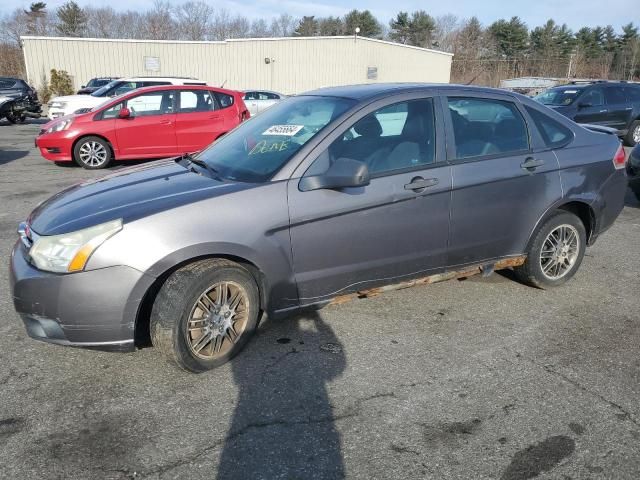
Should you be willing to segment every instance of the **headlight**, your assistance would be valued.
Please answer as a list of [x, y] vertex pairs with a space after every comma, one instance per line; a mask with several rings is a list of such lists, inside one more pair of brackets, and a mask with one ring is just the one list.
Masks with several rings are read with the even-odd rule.
[[72, 123], [72, 119], [66, 119], [59, 122], [54, 123], [52, 126], [47, 129], [45, 133], [51, 133], [60, 131], [68, 129]]
[[64, 109], [67, 105], [67, 103], [65, 102], [58, 102], [54, 101], [50, 103], [47, 105], [51, 108], [55, 108]]
[[88, 260], [92, 254], [102, 243], [122, 229], [122, 220], [119, 219], [78, 231], [60, 235], [39, 237], [30, 249], [29, 254], [33, 262], [39, 269], [58, 273], [69, 272], [75, 272], [83, 270]]

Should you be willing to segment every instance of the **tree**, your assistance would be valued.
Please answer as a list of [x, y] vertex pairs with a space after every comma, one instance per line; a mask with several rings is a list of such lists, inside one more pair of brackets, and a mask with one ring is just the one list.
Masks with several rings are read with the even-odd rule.
[[440, 16], [435, 19], [435, 28], [433, 34], [433, 46], [441, 50], [449, 52], [453, 52], [457, 36], [460, 30], [460, 23], [458, 17], [451, 14]]
[[382, 30], [380, 25], [377, 20], [369, 10], [359, 11], [354, 9], [345, 15], [344, 20], [344, 33], [348, 35], [354, 35], [356, 28], [360, 29], [358, 35], [366, 37], [379, 37]]
[[31, 3], [29, 10], [25, 10], [24, 12], [27, 18], [26, 30], [28, 35], [46, 35], [48, 32], [47, 18], [46, 3], [42, 2]]
[[291, 15], [284, 13], [278, 17], [273, 19], [272, 20], [270, 28], [271, 32], [271, 36], [276, 37], [287, 37], [292, 35], [294, 31], [295, 26], [297, 22]]
[[56, 13], [59, 22], [56, 26], [56, 29], [60, 35], [71, 37], [80, 37], [84, 35], [86, 29], [87, 17], [85, 13], [74, 0], [70, 0], [57, 9]]
[[515, 16], [508, 21], [501, 19], [493, 23], [488, 29], [489, 32], [495, 41], [498, 54], [510, 59], [520, 56], [527, 50], [529, 33], [526, 25], [521, 21], [519, 17]]
[[344, 34], [344, 25], [342, 19], [338, 17], [328, 16], [330, 17], [321, 18], [318, 22], [318, 27], [319, 35], [324, 36], [338, 36]]
[[167, 40], [176, 38], [176, 32], [177, 28], [176, 23], [173, 19], [171, 4], [167, 1], [155, 0], [153, 8], [145, 13], [141, 19], [143, 38], [158, 40]]
[[399, 12], [395, 19], [391, 20], [389, 25], [390, 29], [389, 36], [391, 39], [400, 43], [423, 47], [430, 47], [435, 28], [435, 22], [433, 18], [424, 11], [420, 10], [412, 13], [411, 18], [407, 12]]
[[319, 25], [317, 21], [314, 16], [303, 16], [295, 30], [294, 35], [303, 37], [307, 37], [316, 36], [319, 30]]
[[177, 28], [178, 36], [183, 39], [193, 41], [197, 41], [206, 40], [210, 28], [210, 24], [214, 13], [212, 7], [202, 1], [194, 1], [190, 0], [175, 8], [175, 15], [177, 19]]
[[250, 37], [255, 38], [262, 38], [269, 37], [269, 30], [266, 21], [263, 19], [256, 19], [251, 24]]

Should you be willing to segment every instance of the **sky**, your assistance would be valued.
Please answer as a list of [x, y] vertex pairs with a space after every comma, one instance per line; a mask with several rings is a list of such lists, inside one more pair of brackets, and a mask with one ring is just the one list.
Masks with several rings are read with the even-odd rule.
[[[393, 2], [386, 0], [352, 0], [347, 3], [343, 0], [320, 0], [313, 2], [300, 0], [204, 0], [217, 8], [224, 8], [233, 14], [240, 14], [249, 18], [270, 18], [281, 13], [288, 13], [296, 18], [304, 15], [327, 16], [340, 16], [352, 9], [370, 9], [382, 23], [386, 24], [399, 11], [412, 11], [423, 9], [433, 16], [437, 16], [450, 13], [464, 19], [476, 15], [482, 23], [488, 24], [499, 18], [509, 18], [517, 15], [531, 27], [543, 24], [547, 19], [552, 18], [559, 24], [565, 23], [571, 28], [575, 30], [583, 26], [591, 26], [612, 24], [618, 32], [622, 25], [631, 22], [640, 25], [640, 15], [637, 15], [638, 0], [543, 0], [459, 0], [450, 3], [439, 0], [400, 0]], [[144, 10], [152, 6], [154, 0], [75, 0], [82, 6], [110, 6], [117, 10]], [[6, 14], [17, 8], [26, 8], [33, 0], [0, 0], [0, 15]], [[51, 9], [61, 5], [66, 0], [50, 0], [46, 2]], [[170, 0], [175, 4], [187, 0]]]

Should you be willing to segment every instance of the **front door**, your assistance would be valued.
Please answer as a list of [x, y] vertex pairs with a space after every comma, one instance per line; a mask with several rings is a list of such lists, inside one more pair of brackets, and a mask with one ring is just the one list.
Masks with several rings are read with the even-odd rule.
[[127, 118], [116, 118], [116, 136], [120, 155], [132, 158], [139, 156], [143, 158], [169, 156], [178, 154], [176, 143], [174, 99], [176, 93], [172, 90], [149, 92], [129, 98], [125, 102], [125, 106], [130, 110], [131, 116]]
[[441, 136], [441, 120], [435, 115], [433, 98], [419, 98], [381, 106], [368, 114], [363, 114], [348, 128], [333, 135], [334, 140], [326, 146], [304, 176], [321, 174], [338, 158], [350, 158], [366, 163], [372, 177], [369, 186], [336, 190], [300, 191], [298, 177], [289, 181], [290, 230], [296, 279], [302, 304], [312, 304], [341, 294], [441, 271], [445, 264], [449, 225], [450, 167], [444, 163], [444, 149], [435, 144]]
[[608, 109], [605, 103], [604, 94], [601, 87], [593, 87], [578, 99], [577, 110], [574, 119], [575, 122], [580, 123], [586, 123], [604, 125], [609, 125]]
[[451, 96], [446, 99], [448, 130], [448, 150], [451, 154], [452, 174], [451, 218], [448, 263], [451, 267], [487, 261], [503, 257], [522, 254], [532, 228], [554, 200], [562, 196], [557, 161], [552, 150], [533, 148], [523, 114], [510, 97], [498, 95], [470, 95]]

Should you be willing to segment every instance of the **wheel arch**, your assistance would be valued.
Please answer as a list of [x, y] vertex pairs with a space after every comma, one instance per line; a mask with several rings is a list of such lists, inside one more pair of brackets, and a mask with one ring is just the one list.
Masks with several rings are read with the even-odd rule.
[[160, 290], [169, 276], [179, 269], [191, 263], [205, 259], [214, 258], [220, 258], [229, 260], [239, 264], [246, 268], [250, 273], [254, 279], [258, 288], [260, 303], [260, 311], [263, 312], [266, 308], [268, 297], [268, 286], [265, 274], [255, 263], [248, 259], [238, 255], [226, 254], [210, 253], [183, 258], [169, 266], [164, 268], [147, 289], [142, 297], [137, 309], [134, 322], [134, 342], [137, 347], [151, 346], [150, 331], [150, 321], [151, 311], [157, 295]]
[[587, 245], [591, 244], [592, 236], [596, 226], [595, 213], [592, 207], [587, 201], [578, 199], [564, 199], [564, 201], [552, 205], [539, 219], [534, 227], [530, 232], [526, 250], [527, 252], [536, 234], [545, 221], [558, 211], [566, 211], [574, 214], [581, 220], [585, 228], [587, 235]]

